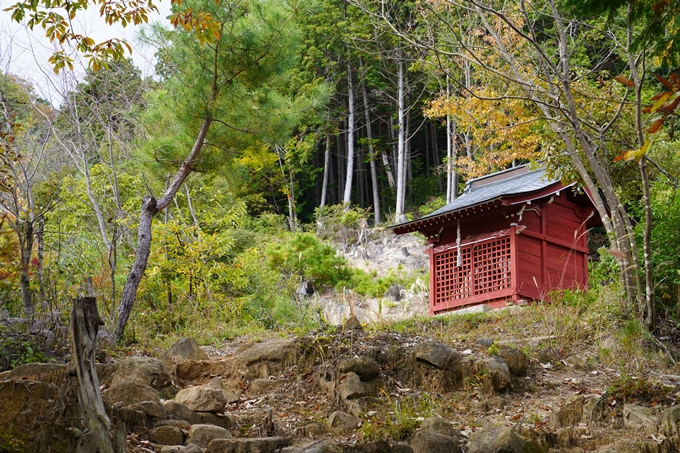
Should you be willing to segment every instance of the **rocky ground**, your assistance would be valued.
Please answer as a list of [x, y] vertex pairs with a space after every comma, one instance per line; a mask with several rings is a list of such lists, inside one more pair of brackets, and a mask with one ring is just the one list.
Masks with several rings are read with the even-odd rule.
[[[208, 347], [186, 338], [156, 357], [129, 357], [96, 365], [106, 410], [113, 426], [125, 423], [128, 452], [191, 453], [270, 453], [380, 452], [409, 453], [443, 452], [493, 453], [576, 452], [665, 453], [680, 451], [680, 380], [673, 362], [678, 355], [672, 340], [678, 332], [667, 325], [665, 337], [650, 346], [659, 357], [659, 367], [638, 361], [639, 356], [616, 343], [621, 340], [607, 331], [572, 338], [586, 338], [560, 349], [566, 336], [554, 318], [536, 321], [534, 307], [510, 307], [504, 317], [474, 318], [459, 324], [460, 332], [441, 334], [452, 324], [451, 317], [418, 325], [418, 335], [383, 328], [377, 321], [427, 313], [427, 300], [419, 288], [401, 288], [380, 313], [370, 302], [342, 299], [325, 308], [327, 319], [335, 318], [339, 327], [301, 336], [242, 339]], [[70, 452], [89, 433], [79, 430], [74, 372], [62, 364], [27, 364], [0, 375], [0, 452]], [[416, 238], [396, 238], [377, 233], [361, 247], [342, 251], [356, 264], [371, 270], [406, 269], [418, 271], [428, 264], [420, 253], [424, 248]], [[630, 359], [602, 361], [603, 351], [630, 351]], [[485, 321], [488, 327], [477, 330]]]
[[[680, 376], [659, 375], [640, 392], [627, 392], [629, 400], [619, 398], [607, 385], [622, 378], [618, 371], [593, 364], [580, 355], [565, 356], [558, 350], [539, 347], [544, 338], [512, 339], [520, 348], [481, 339], [445, 344], [428, 337], [392, 332], [366, 332], [354, 319], [333, 333], [312, 334], [299, 338], [273, 338], [254, 344], [235, 342], [216, 348], [200, 348], [194, 340], [184, 339], [157, 358], [134, 357], [100, 365], [98, 370], [105, 406], [113, 424], [126, 423], [128, 452], [258, 452], [415, 452], [657, 452], [679, 452], [680, 406], [674, 406]], [[14, 450], [7, 447], [2, 451], [71, 451], [82, 432], [74, 428], [75, 401], [66, 364], [29, 364], [0, 375], [0, 422], [5, 442], [13, 436], [23, 437]]]

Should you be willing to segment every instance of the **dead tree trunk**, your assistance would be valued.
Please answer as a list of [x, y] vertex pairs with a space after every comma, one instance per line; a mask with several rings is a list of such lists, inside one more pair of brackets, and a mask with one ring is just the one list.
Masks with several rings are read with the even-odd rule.
[[[110, 422], [104, 408], [95, 367], [95, 355], [97, 334], [99, 326], [104, 324], [97, 310], [96, 299], [92, 297], [79, 297], [74, 300], [71, 316], [71, 337], [73, 356], [72, 365], [75, 369], [77, 376], [77, 388], [83, 427], [83, 434], [77, 442], [76, 453], [125, 453], [125, 436], [116, 435], [115, 446], [111, 435]], [[125, 429], [119, 426], [117, 432]]]

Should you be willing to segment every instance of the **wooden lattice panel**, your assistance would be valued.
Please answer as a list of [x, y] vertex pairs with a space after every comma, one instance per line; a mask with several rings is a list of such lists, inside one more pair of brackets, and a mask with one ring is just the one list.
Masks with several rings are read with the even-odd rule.
[[494, 236], [488, 239], [474, 242], [460, 247], [461, 261], [458, 266], [458, 247], [451, 245], [439, 247], [440, 252], [435, 251], [434, 259], [435, 263], [435, 293], [434, 304], [450, 303], [458, 300], [462, 303], [469, 298], [510, 288], [512, 283], [511, 260], [511, 241], [509, 236], [499, 237]]

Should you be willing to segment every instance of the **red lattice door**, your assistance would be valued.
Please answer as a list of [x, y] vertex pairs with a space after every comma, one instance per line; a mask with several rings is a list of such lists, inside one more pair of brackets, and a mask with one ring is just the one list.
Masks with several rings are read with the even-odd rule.
[[489, 237], [462, 242], [459, 248], [455, 243], [439, 246], [434, 249], [434, 296], [432, 300], [434, 312], [469, 304], [482, 302], [505, 296], [512, 287], [511, 250], [511, 238], [508, 230], [502, 230], [494, 233]]

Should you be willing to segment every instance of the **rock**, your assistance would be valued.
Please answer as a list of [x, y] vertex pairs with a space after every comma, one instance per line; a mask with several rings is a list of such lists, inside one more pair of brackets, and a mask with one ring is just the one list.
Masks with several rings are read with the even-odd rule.
[[231, 439], [232, 437], [231, 433], [226, 429], [218, 426], [201, 424], [192, 425], [192, 426], [188, 432], [187, 439], [187, 444], [192, 443], [203, 448], [207, 447], [212, 440], [217, 439]]
[[388, 290], [385, 292], [384, 297], [388, 299], [392, 300], [396, 302], [400, 301], [402, 298], [402, 294], [403, 288], [400, 286], [393, 283], [392, 283]]
[[184, 420], [189, 422], [193, 422], [194, 412], [186, 406], [173, 400], [163, 402], [168, 415], [168, 418], [180, 420]]
[[350, 372], [345, 375], [344, 379], [341, 378], [341, 382], [338, 386], [338, 390], [340, 394], [342, 400], [348, 400], [353, 399], [360, 398], [366, 395], [365, 387], [362, 385], [360, 377], [354, 372]]
[[219, 412], [224, 411], [227, 401], [222, 391], [211, 386], [207, 385], [205, 386], [195, 386], [184, 389], [178, 392], [174, 401], [184, 405], [192, 411], [211, 412]]
[[216, 360], [199, 360], [201, 361], [188, 360], [175, 363], [175, 374], [179, 381], [190, 382], [200, 380], [208, 376], [219, 376], [231, 374], [233, 366], [232, 361]]
[[413, 354], [416, 359], [434, 366], [440, 369], [445, 369], [453, 367], [456, 365], [460, 358], [459, 354], [454, 349], [439, 342], [431, 341], [432, 342], [419, 343], [414, 349]]
[[112, 387], [122, 382], [130, 382], [150, 387], [158, 391], [160, 397], [167, 399], [171, 399], [175, 393], [172, 384], [171, 376], [160, 360], [154, 358], [140, 357], [133, 357], [122, 360], [118, 365], [112, 380]]
[[194, 412], [193, 415], [195, 418], [197, 424], [206, 424], [218, 426], [227, 429], [231, 427], [233, 423], [231, 418], [225, 415], [218, 415], [213, 412]]
[[414, 453], [462, 453], [462, 449], [459, 442], [456, 438], [435, 433], [421, 431], [416, 433], [409, 444]]
[[337, 429], [340, 433], [348, 434], [356, 430], [358, 426], [358, 420], [353, 416], [344, 412], [339, 411], [335, 411], [329, 416], [328, 422], [332, 427]]
[[147, 401], [160, 401], [161, 397], [157, 390], [147, 385], [140, 384], [136, 382], [119, 379], [113, 385], [102, 393], [103, 400], [111, 405], [119, 402], [126, 406]]
[[176, 362], [191, 360], [208, 360], [209, 358], [207, 354], [202, 350], [194, 338], [183, 338], [171, 346], [160, 358], [161, 362], [169, 369]]
[[205, 453], [206, 449], [202, 448], [195, 444], [189, 443], [185, 448], [185, 449], [184, 453]]
[[583, 419], [585, 398], [581, 395], [575, 395], [558, 410], [550, 414], [550, 421], [553, 426], [557, 428], [562, 428], [574, 426], [581, 422]]
[[278, 338], [261, 343], [256, 344], [245, 350], [237, 354], [237, 359], [245, 365], [248, 366], [261, 361], [283, 362], [289, 360], [293, 354], [294, 344], [291, 340]]
[[180, 429], [186, 431], [190, 429], [191, 425], [192, 424], [185, 420], [159, 420], [155, 422], [154, 427], [167, 426], [172, 426]]
[[342, 453], [386, 453], [391, 451], [390, 443], [385, 440], [379, 440], [372, 442], [349, 443], [339, 444], [342, 448]]
[[679, 427], [680, 423], [680, 406], [673, 406], [668, 409], [664, 411], [661, 417], [660, 428], [661, 432], [668, 437], [674, 437], [680, 436], [680, 431]]
[[378, 363], [374, 360], [368, 357], [360, 357], [356, 359], [354, 372], [359, 376], [362, 381], [366, 381], [371, 380], [377, 378], [380, 374], [380, 367]]
[[131, 409], [138, 410], [144, 412], [148, 416], [152, 418], [162, 420], [167, 418], [167, 412], [163, 404], [159, 401], [143, 401], [129, 406]]
[[213, 388], [220, 390], [223, 394], [226, 400], [227, 404], [232, 404], [230, 403], [238, 402], [240, 399], [238, 395], [232, 391], [226, 388], [221, 378], [215, 377], [208, 385]]
[[186, 453], [186, 447], [181, 445], [174, 445], [172, 446], [164, 446], [160, 449], [160, 453]]
[[421, 426], [420, 431], [429, 433], [438, 434], [451, 437], [459, 437], [458, 431], [454, 428], [452, 424], [444, 420], [438, 416], [427, 417], [422, 423]]
[[309, 442], [290, 446], [284, 448], [280, 450], [280, 453], [332, 453], [336, 451], [333, 445], [329, 445], [326, 441], [319, 441], [317, 440]]
[[248, 388], [248, 392], [254, 394], [262, 394], [270, 392], [272, 388], [276, 386], [277, 381], [269, 379], [255, 379], [251, 381], [250, 380]]
[[508, 365], [500, 356], [489, 356], [484, 359], [483, 365], [487, 372], [487, 373], [484, 377], [485, 385], [488, 389], [494, 392], [499, 393], [505, 392], [511, 389], [512, 385], [512, 379]]
[[414, 451], [412, 447], [407, 444], [401, 442], [392, 446], [390, 453], [414, 453]]
[[365, 412], [366, 408], [364, 403], [364, 399], [358, 399], [346, 401], [346, 412], [358, 419], [361, 419], [361, 414]]
[[291, 439], [283, 437], [270, 437], [266, 438], [248, 438], [226, 439], [214, 439], [208, 446], [207, 453], [274, 453], [291, 444]]
[[344, 327], [345, 330], [354, 331], [362, 331], [364, 330], [363, 326], [359, 320], [356, 316], [352, 316], [345, 322]]
[[[0, 382], [0, 450], [7, 446], [9, 451], [44, 452], [52, 452], [75, 451], [74, 438], [67, 429], [73, 425], [80, 427], [80, 416], [77, 403], [72, 403], [65, 407], [63, 398], [67, 397], [73, 402], [77, 396], [73, 393], [65, 394], [62, 387], [52, 383], [38, 382], [26, 379], [9, 379]], [[62, 423], [54, 423], [53, 416], [60, 416]], [[6, 445], [3, 441], [12, 441], [17, 443]]]
[[563, 358], [563, 354], [558, 350], [554, 348], [548, 348], [539, 350], [536, 354], [536, 357], [539, 361], [542, 364], [557, 363]]
[[328, 423], [320, 422], [312, 422], [303, 426], [298, 429], [298, 434], [302, 436], [312, 438], [322, 436], [329, 432], [329, 428]]
[[67, 365], [63, 364], [49, 363], [30, 363], [20, 365], [5, 374], [5, 379], [28, 379], [46, 384], [58, 383], [64, 379], [67, 369]]
[[507, 347], [499, 347], [498, 356], [504, 359], [507, 364], [511, 374], [517, 376], [524, 376], [527, 372], [529, 363], [526, 354], [519, 349]]
[[654, 416], [651, 408], [642, 406], [625, 404], [623, 410], [624, 426], [633, 429], [651, 434], [656, 433], [658, 424], [657, 417]]
[[369, 381], [376, 378], [380, 375], [380, 365], [374, 360], [367, 357], [360, 357], [358, 358], [349, 358], [343, 359], [338, 362], [338, 371], [341, 373], [353, 372], [357, 374], [362, 381]]
[[160, 445], [184, 445], [184, 434], [180, 428], [173, 426], [166, 425], [153, 428], [149, 434], [149, 440], [154, 443]]
[[117, 407], [122, 403], [118, 403], [113, 406], [113, 414], [115, 419], [124, 423], [131, 430], [138, 433], [147, 430], [147, 416], [142, 410], [138, 410], [131, 407]]
[[539, 445], [537, 442], [527, 439], [519, 434], [511, 428], [504, 426], [489, 426], [473, 433], [470, 437], [468, 444], [469, 449], [467, 453], [547, 453], [548, 450]]
[[568, 357], [564, 360], [567, 365], [571, 368], [581, 371], [588, 371], [592, 368], [583, 357], [574, 355]]

